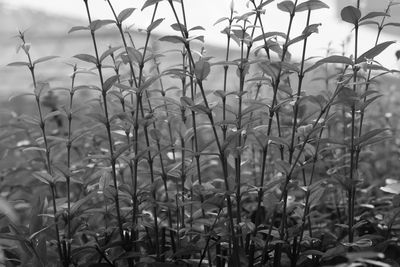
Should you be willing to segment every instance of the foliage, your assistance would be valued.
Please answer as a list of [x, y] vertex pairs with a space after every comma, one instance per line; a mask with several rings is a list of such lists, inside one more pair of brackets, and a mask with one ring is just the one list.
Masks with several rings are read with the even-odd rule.
[[[10, 111], [0, 136], [2, 164], [0, 209], [2, 261], [8, 266], [318, 266], [399, 266], [399, 239], [400, 189], [395, 170], [390, 174], [382, 165], [397, 161], [399, 149], [393, 143], [392, 118], [373, 111], [380, 96], [378, 78], [391, 72], [374, 59], [394, 42], [379, 42], [380, 35], [386, 26], [397, 26], [385, 21], [395, 3], [390, 1], [385, 12], [360, 13], [359, 5], [345, 7], [341, 13], [342, 19], [354, 27], [351, 55], [327, 53], [325, 58], [314, 60], [308, 55], [307, 44], [310, 36], [318, 34], [319, 24], [310, 24], [310, 18], [316, 10], [330, 7], [320, 0], [297, 1], [249, 0], [249, 13], [237, 14], [232, 3], [229, 16], [216, 21], [217, 26], [225, 22], [226, 56], [221, 62], [203, 54], [202, 26], [187, 26], [184, 1], [147, 0], [141, 9], [154, 9], [143, 44], [134, 43], [134, 32], [124, 28], [124, 22], [137, 11], [131, 8], [116, 12], [110, 0], [106, 1], [114, 16], [114, 20], [92, 20], [89, 0], [84, 0], [88, 21], [88, 26], [75, 26], [69, 32], [83, 31], [90, 35], [93, 46], [92, 54], [77, 53], [71, 66], [70, 85], [54, 88], [50, 82], [37, 79], [36, 71], [47, 61], [57, 59], [52, 55], [34, 60], [24, 32], [19, 32], [20, 50], [26, 55], [26, 61], [13, 62], [8, 66], [26, 68], [32, 76], [32, 93], [12, 97], [11, 102], [32, 97], [25, 102], [34, 110], [31, 114], [20, 114]], [[168, 4], [177, 23], [170, 25], [176, 34], [159, 37], [160, 42], [170, 43], [177, 49], [159, 52], [151, 43], [152, 31], [164, 21], [156, 17], [159, 4]], [[263, 22], [266, 6], [274, 4], [289, 19], [286, 32], [268, 31]], [[375, 45], [361, 54], [358, 50], [358, 34], [366, 24], [376, 24], [378, 28]], [[114, 27], [120, 34], [120, 45], [101, 51], [97, 33], [107, 27]], [[300, 35], [292, 36], [293, 19], [301, 12], [307, 12], [306, 26]], [[162, 56], [171, 53], [182, 63], [165, 67]], [[217, 88], [207, 79], [215, 72], [220, 73], [221, 87]], [[295, 44], [303, 46], [302, 54], [292, 56], [289, 49]], [[95, 77], [96, 84], [80, 84], [83, 76]], [[319, 87], [317, 93], [305, 89], [312, 85]]]

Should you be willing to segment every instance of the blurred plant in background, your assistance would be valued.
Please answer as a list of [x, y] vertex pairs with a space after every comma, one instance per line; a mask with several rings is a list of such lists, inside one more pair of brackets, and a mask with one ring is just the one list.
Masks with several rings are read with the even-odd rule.
[[[223, 25], [226, 44], [223, 61], [205, 53], [203, 27], [188, 25], [184, 1], [148, 0], [141, 8], [154, 10], [148, 26], [140, 38], [123, 23], [138, 11], [131, 7], [121, 11], [109, 0], [105, 1], [114, 17], [110, 20], [93, 20], [90, 1], [83, 0], [89, 26], [73, 26], [68, 34], [86, 33], [90, 38], [91, 52], [79, 51], [67, 65], [71, 72], [62, 86], [56, 81], [38, 76], [41, 67], [59, 59], [55, 56], [35, 58], [25, 32], [19, 32], [19, 51], [26, 59], [8, 64], [29, 73], [33, 92], [9, 98], [16, 108], [3, 111], [0, 139], [1, 155], [1, 259], [5, 266], [302, 266], [398, 266], [399, 203], [397, 119], [383, 106], [381, 84], [393, 72], [374, 59], [395, 41], [380, 42], [380, 34], [386, 28], [400, 25], [385, 20], [396, 3], [390, 0], [385, 11], [360, 14], [360, 1], [341, 10], [341, 19], [354, 27], [347, 45], [353, 49], [351, 53], [334, 53], [328, 46], [325, 58], [314, 58], [308, 48], [309, 37], [318, 34], [320, 23], [310, 23], [315, 10], [330, 8], [323, 1], [280, 1], [276, 6], [288, 20], [288, 29], [267, 29], [265, 7], [276, 2], [272, 0], [249, 0], [249, 12], [238, 15], [232, 2], [229, 15], [218, 20], [215, 25]], [[157, 13], [160, 4], [169, 5], [176, 22], [170, 26], [174, 33], [159, 38], [160, 43], [152, 42], [152, 33], [163, 21]], [[376, 44], [366, 51], [359, 51], [359, 34], [365, 25], [377, 25]], [[107, 27], [119, 33], [120, 45], [103, 48], [99, 33]], [[302, 33], [292, 33], [294, 18], [302, 11], [307, 14]], [[290, 52], [295, 45], [302, 47], [302, 53], [294, 57]]]

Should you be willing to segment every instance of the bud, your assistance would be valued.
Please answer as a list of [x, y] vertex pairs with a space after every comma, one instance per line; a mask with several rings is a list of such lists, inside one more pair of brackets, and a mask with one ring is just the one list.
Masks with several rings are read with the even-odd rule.
[[234, 11], [234, 0], [231, 0], [230, 6], [230, 10], [232, 14]]

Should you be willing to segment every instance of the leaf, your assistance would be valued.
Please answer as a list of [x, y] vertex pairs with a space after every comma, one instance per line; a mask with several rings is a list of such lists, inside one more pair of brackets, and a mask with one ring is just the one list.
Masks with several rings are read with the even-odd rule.
[[269, 62], [262, 62], [258, 64], [260, 65], [259, 66], [265, 74], [266, 74], [274, 80], [277, 78], [279, 72], [279, 68], [276, 64]]
[[48, 113], [43, 119], [43, 121], [45, 121], [56, 116], [58, 116], [62, 114], [64, 114], [59, 110], [55, 110], [55, 111]]
[[17, 98], [25, 96], [36, 96], [32, 93], [19, 93], [21, 94], [11, 95], [8, 99], [8, 101], [11, 101]]
[[95, 190], [84, 197], [80, 199], [71, 205], [71, 209], [70, 212], [72, 217], [82, 206], [84, 204], [90, 200], [91, 200], [94, 195], [98, 193]]
[[299, 36], [294, 38], [290, 40], [287, 44], [288, 47], [293, 44], [303, 40], [307, 38], [307, 36], [305, 35], [301, 35]]
[[95, 20], [93, 21], [92, 22], [89, 27], [91, 31], [96, 31], [106, 25], [111, 24], [116, 22], [113, 20]]
[[33, 64], [35, 66], [37, 64], [47, 61], [51, 60], [55, 58], [58, 58], [58, 56], [46, 56], [41, 58], [40, 58], [34, 61]]
[[340, 103], [346, 106], [350, 107], [355, 104], [355, 102], [359, 101], [359, 98], [356, 92], [351, 89], [347, 87], [342, 87], [338, 95], [338, 103]]
[[97, 65], [97, 60], [94, 56], [87, 54], [78, 54], [74, 56], [73, 57], [81, 60], [87, 62], [92, 63]]
[[111, 185], [111, 174], [109, 170], [102, 170], [101, 173], [98, 184], [98, 189], [97, 193], [98, 193], [102, 194], [109, 185]]
[[71, 28], [68, 32], [68, 34], [69, 34], [76, 31], [85, 30], [89, 30], [89, 27], [85, 26], [75, 26]]
[[169, 26], [174, 30], [178, 32], [181, 32], [181, 28], [185, 33], [186, 29], [186, 28], [183, 24], [179, 23], [174, 23]]
[[284, 39], [288, 38], [287, 37], [285, 33], [281, 32], [269, 32], [262, 34], [254, 38], [253, 41], [254, 42], [266, 39], [270, 37], [280, 36], [281, 37]]
[[400, 27], [400, 23], [397, 23], [393, 22], [391, 23], [387, 23], [382, 26], [384, 27], [391, 26], [396, 27]]
[[137, 9], [135, 8], [127, 8], [123, 10], [122, 10], [117, 17], [118, 22], [121, 23], [132, 15], [132, 13]]
[[34, 89], [34, 93], [38, 98], [41, 95], [44, 90], [48, 90], [50, 86], [48, 82], [37, 82], [36, 87]]
[[33, 177], [44, 183], [49, 185], [52, 184], [53, 184], [53, 180], [54, 180], [53, 178], [49, 173], [45, 172], [35, 172], [31, 175], [33, 175]]
[[372, 138], [390, 129], [375, 129], [363, 134], [361, 137], [356, 140], [355, 145], [361, 145], [366, 142], [370, 140]]
[[165, 18], [161, 18], [159, 19], [158, 19], [153, 22], [147, 27], [147, 31], [150, 32], [160, 25], [164, 19]]
[[262, 4], [258, 6], [258, 8], [262, 8], [267, 5], [273, 2], [274, 1], [276, 0], [268, 0], [263, 2], [262, 3]]
[[142, 7], [141, 11], [142, 9], [142, 11], [146, 8], [150, 6], [154, 5], [164, 0], [147, 0]]
[[387, 47], [395, 43], [394, 41], [388, 41], [379, 44], [367, 51], [357, 58], [356, 63], [357, 64], [361, 63], [374, 58], [384, 51]]
[[196, 79], [200, 81], [204, 80], [209, 74], [210, 72], [210, 63], [207, 61], [203, 59], [200, 59], [199, 61], [195, 63], [195, 71]]
[[194, 102], [189, 97], [183, 96], [180, 98], [180, 102], [183, 107], [187, 107], [194, 106]]
[[142, 56], [141, 52], [136, 49], [132, 47], [127, 47], [126, 50], [127, 48], [129, 60], [133, 63], [133, 62], [137, 62], [138, 63], [142, 61], [143, 56]]
[[150, 130], [149, 133], [152, 139], [154, 139], [156, 141], [160, 141], [162, 137], [162, 132], [161, 134], [160, 130], [154, 128]]
[[102, 90], [107, 92], [118, 80], [119, 79], [119, 75], [114, 75], [109, 78], [104, 82]]
[[368, 13], [368, 14], [364, 16], [359, 20], [360, 22], [367, 19], [371, 19], [377, 17], [385, 17], [390, 16], [390, 15], [384, 12], [372, 12]]
[[189, 31], [200, 30], [205, 31], [205, 28], [201, 26], [196, 26], [191, 28], [190, 27]]
[[14, 67], [23, 66], [28, 66], [29, 68], [30, 64], [27, 62], [23, 62], [17, 61], [19, 62], [13, 62], [6, 65], [9, 66]]
[[371, 247], [373, 243], [370, 239], [364, 239], [366, 238], [362, 239], [361, 239], [353, 243], [349, 243], [347, 242], [341, 243], [345, 246], [350, 247], [357, 247], [362, 248]]
[[226, 20], [230, 20], [229, 19], [228, 17], [223, 17], [219, 19], [212, 25], [214, 26]]
[[321, 23], [316, 23], [318, 24], [313, 24], [309, 25], [303, 30], [302, 34], [306, 36], [310, 36], [313, 33], [318, 33], [319, 31], [318, 27], [322, 25]]
[[377, 26], [378, 28], [380, 25], [378, 22], [370, 20], [366, 20], [361, 22], [360, 21], [359, 26], [366, 25], [370, 25], [372, 24]]
[[319, 204], [321, 199], [324, 195], [325, 191], [326, 188], [322, 186], [317, 186], [319, 187], [315, 187], [314, 190], [311, 191], [309, 199], [309, 203], [310, 207], [312, 207], [316, 205], [318, 205], [318, 202]]
[[20, 118], [17, 119], [24, 121], [24, 122], [39, 126], [40, 124], [40, 120], [39, 118], [35, 116], [31, 116], [24, 114], [18, 117]]
[[120, 46], [116, 47], [111, 47], [104, 52], [103, 53], [100, 57], [100, 62], [101, 62], [107, 57], [114, 53], [116, 51], [120, 49], [122, 47]]
[[359, 9], [353, 6], [347, 6], [343, 8], [341, 12], [341, 17], [343, 21], [350, 23], [354, 25], [358, 25], [358, 23], [361, 17], [361, 13]]
[[95, 120], [96, 121], [105, 125], [106, 125], [107, 121], [107, 120], [102, 114], [96, 113], [89, 113], [85, 115], [90, 118]]
[[356, 252], [346, 253], [346, 258], [347, 258], [352, 261], [354, 261], [358, 259], [368, 259], [379, 258], [383, 259], [385, 256], [384, 254], [380, 252], [368, 251], [363, 251], [361, 252]]
[[44, 204], [45, 203], [44, 199], [45, 199], [44, 195], [38, 194], [35, 198], [35, 200], [32, 205], [31, 214], [30, 212], [29, 231], [29, 235], [31, 235], [43, 228], [43, 216], [39, 216], [44, 213], [43, 212]]
[[389, 184], [383, 187], [380, 187], [380, 191], [381, 190], [388, 193], [395, 194], [400, 194], [400, 183], [392, 183], [394, 184]]
[[186, 42], [187, 41], [183, 38], [179, 36], [169, 35], [165, 36], [164, 36], [159, 39], [160, 41], [164, 41], [173, 43], [177, 44], [175, 43], [180, 43], [185, 44]]
[[328, 63], [335, 63], [340, 64], [353, 65], [353, 61], [350, 58], [343, 56], [334, 55], [320, 60], [316, 62], [316, 63], [305, 70], [305, 73], [317, 68], [323, 64]]
[[309, 0], [309, 1], [299, 4], [296, 8], [296, 12], [300, 12], [308, 10], [315, 10], [324, 8], [328, 8], [329, 10], [329, 6], [321, 1], [317, 0]]
[[291, 1], [284, 1], [282, 2], [277, 4], [278, 9], [280, 9], [280, 10], [285, 12], [292, 13], [294, 12], [295, 6], [293, 2]]
[[211, 112], [210, 109], [203, 105], [198, 104], [198, 105], [191, 106], [188, 108], [194, 111], [194, 112], [206, 114], [208, 115]]
[[3, 214], [9, 218], [9, 220], [15, 224], [16, 224], [18, 220], [18, 216], [14, 209], [7, 200], [1, 197], [0, 198], [0, 213]]

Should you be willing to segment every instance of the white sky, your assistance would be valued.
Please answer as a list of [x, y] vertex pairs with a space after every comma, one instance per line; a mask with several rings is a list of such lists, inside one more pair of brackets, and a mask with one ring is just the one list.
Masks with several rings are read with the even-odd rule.
[[[200, 25], [207, 29], [205, 35], [207, 43], [211, 44], [224, 45], [226, 37], [219, 32], [224, 28], [224, 23], [214, 26], [213, 25], [219, 18], [229, 15], [229, 8], [230, 0], [186, 0], [185, 4], [187, 15], [189, 28], [195, 26]], [[311, 19], [311, 23], [322, 23], [319, 34], [312, 35], [308, 43], [308, 56], [324, 55], [324, 50], [330, 40], [335, 40], [334, 44], [339, 48], [341, 43], [350, 33], [351, 28], [348, 24], [340, 22], [337, 18], [338, 13], [334, 0], [324, 0], [331, 8], [319, 10], [312, 13]], [[78, 18], [86, 20], [86, 12], [83, 0], [2, 0], [6, 3], [15, 8], [22, 7], [29, 7], [56, 14]], [[144, 28], [149, 24], [153, 8], [151, 7], [146, 9], [142, 12], [140, 10], [145, 0], [113, 0], [112, 2], [117, 13], [128, 7], [133, 7], [137, 8], [130, 20], [127, 21], [128, 25], [135, 23], [135, 27]], [[276, 4], [281, 0], [277, 0], [266, 6], [266, 10], [267, 14], [264, 18], [263, 22], [268, 31], [286, 31], [288, 15], [276, 9]], [[164, 0], [160, 5], [157, 17], [167, 19], [159, 26], [158, 31], [161, 33], [171, 32], [169, 25], [174, 23], [172, 14], [168, 2]], [[94, 19], [101, 19], [112, 18], [112, 14], [108, 7], [107, 2], [103, 0], [89, 0]], [[360, 48], [361, 53], [372, 47], [375, 39], [375, 33], [367, 28], [363, 28], [360, 34], [361, 41]], [[385, 62], [385, 66], [391, 68], [397, 67], [394, 55], [395, 51], [400, 49], [399, 45], [395, 44], [388, 48], [380, 59]], [[292, 38], [298, 35], [302, 32], [305, 25], [305, 11], [295, 17], [293, 32]], [[241, 14], [248, 10], [245, 5], [246, 0], [235, 0], [235, 9]], [[383, 34], [381, 41], [394, 40], [399, 39], [394, 36], [387, 34]], [[293, 47], [291, 51], [294, 56], [300, 55], [301, 46]], [[175, 5], [179, 8], [181, 5]]]

